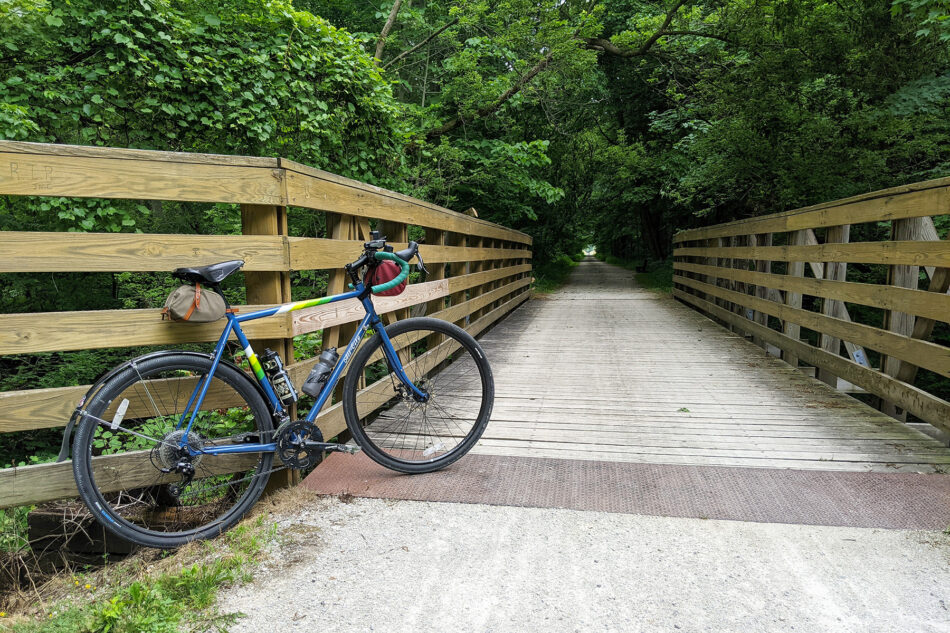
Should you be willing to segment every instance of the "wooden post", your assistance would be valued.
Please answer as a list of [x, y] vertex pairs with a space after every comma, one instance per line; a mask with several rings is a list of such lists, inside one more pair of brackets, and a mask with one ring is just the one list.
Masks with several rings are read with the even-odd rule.
[[[847, 263], [835, 262], [824, 262], [824, 279], [842, 281], [846, 280]], [[825, 243], [849, 243], [850, 231], [850, 224], [827, 228]], [[820, 348], [837, 356], [840, 355], [841, 343], [840, 339], [822, 333], [820, 339]], [[818, 368], [818, 378], [833, 387], [837, 387], [837, 376], [826, 369]], [[831, 299], [825, 299], [823, 303], [823, 314], [833, 317], [838, 309], [836, 305], [843, 302]]]
[[[804, 277], [805, 261], [790, 261], [787, 265], [787, 275], [794, 277]], [[786, 320], [783, 329], [784, 334], [797, 342], [800, 338], [800, 325]], [[803, 296], [799, 293], [785, 292], [785, 304], [792, 308], [801, 309]], [[792, 246], [804, 245], [806, 239], [804, 230], [797, 230], [790, 235]], [[788, 350], [783, 350], [782, 357], [790, 365], [797, 368], [799, 363], [799, 358], [795, 353]]]
[[[382, 235], [386, 237], [388, 243], [400, 243], [408, 241], [408, 229], [405, 223], [386, 221], [379, 222], [379, 229]], [[383, 317], [385, 323], [390, 324], [409, 317], [409, 309], [399, 309]]]
[[[892, 221], [892, 241], [923, 241], [925, 232], [924, 217]], [[888, 273], [888, 284], [905, 288], [918, 289], [920, 266], [902, 265], [890, 265]], [[884, 314], [884, 329], [906, 336], [912, 336], [915, 328], [915, 315], [889, 310]], [[898, 376], [902, 365], [899, 359], [891, 357], [882, 357], [882, 371], [891, 376]], [[906, 422], [906, 412], [898, 408], [894, 403], [882, 400], [881, 409], [884, 413]]]
[[[469, 265], [468, 262], [457, 262], [449, 264], [449, 277], [454, 277], [466, 274]], [[467, 246], [467, 236], [455, 232], [447, 234], [447, 241], [450, 246]], [[450, 295], [450, 305], [454, 306], [466, 301], [466, 291], [463, 290]], [[468, 322], [467, 316], [455, 321], [456, 325], [464, 328]]]
[[[445, 246], [446, 232], [441, 230], [428, 228], [425, 232], [425, 245], [438, 246]], [[429, 273], [426, 281], [434, 281], [446, 279], [446, 263], [430, 263], [426, 265]], [[430, 316], [440, 311], [446, 307], [447, 297], [441, 297], [423, 304], [425, 308], [424, 313]], [[430, 348], [434, 347], [443, 341], [444, 335], [437, 334], [432, 336], [429, 345]], [[424, 245], [419, 248], [425, 258]]]
[[[470, 289], [469, 294], [469, 298], [474, 299], [492, 288], [494, 284], [481, 284]], [[481, 238], [469, 237], [469, 245], [474, 246], [478, 248], [489, 247], [494, 243], [492, 240]], [[469, 270], [470, 273], [480, 272], [486, 269], [486, 264], [485, 260], [479, 260], [470, 263]], [[474, 311], [471, 316], [471, 320], [477, 320], [482, 314], [491, 309], [491, 305], [484, 308]]]
[[[717, 265], [721, 268], [732, 268], [732, 257], [720, 258]], [[727, 289], [731, 289], [730, 280], [719, 278], [717, 281], [717, 286]], [[730, 246], [731, 242], [730, 238], [718, 238], [717, 243], [718, 247], [726, 247]], [[724, 299], [719, 300], [719, 305], [725, 309], [731, 311], [734, 309], [732, 303]]]
[[[703, 263], [713, 267], [718, 266], [718, 259], [714, 257], [703, 257]], [[705, 275], [703, 279], [705, 283], [712, 285], [718, 285], [718, 277], [707, 275]], [[713, 239], [701, 240], [701, 243], [705, 247], [714, 247], [717, 240]], [[705, 300], [713, 303], [717, 303], [718, 299], [712, 295], [708, 294], [704, 294]]]
[[[950, 268], [938, 268], [926, 267], [930, 280], [927, 291], [942, 294], [947, 293], [950, 288]], [[920, 340], [929, 340], [936, 322], [933, 318], [921, 317], [916, 317], [911, 337]], [[918, 370], [917, 366], [906, 361], [901, 363], [896, 379], [913, 384]], [[929, 241], [940, 240], [931, 217], [923, 218], [924, 239]]]
[[[751, 235], [750, 239], [753, 246], [771, 246], [772, 242], [772, 234], [770, 233]], [[771, 261], [755, 259], [755, 271], [761, 273], [771, 273]], [[769, 300], [769, 287], [757, 285], [755, 288], [755, 296], [764, 300]], [[754, 311], [753, 320], [763, 326], [767, 326], [768, 322], [768, 316], [765, 312]], [[768, 348], [766, 342], [759, 337], [753, 337], [754, 343], [764, 348]]]
[[[749, 259], [733, 258], [733, 268], [743, 270], [749, 270]], [[734, 304], [733, 308], [736, 313], [751, 320], [752, 314], [744, 305]], [[747, 286], [745, 282], [733, 281], [731, 289], [741, 294], [748, 294]], [[733, 245], [739, 247], [748, 245], [749, 241], [749, 236], [733, 236]], [[733, 324], [733, 331], [741, 335], [745, 336], [745, 331]]]
[[[246, 301], [250, 304], [279, 304], [291, 301], [290, 280], [289, 271], [273, 272], [257, 272], [245, 271]], [[277, 235], [288, 236], [286, 207], [266, 205], [241, 205], [242, 233], [246, 235]], [[280, 339], [255, 340], [250, 343], [256, 354], [261, 355], [267, 347], [279, 353], [286, 366], [294, 362], [293, 338]], [[299, 483], [299, 471], [289, 469], [274, 473], [268, 483], [266, 490], [270, 491]], [[296, 417], [296, 406], [292, 406], [289, 413], [292, 419]]]
[[[370, 229], [368, 220], [364, 218], [326, 212], [326, 233], [328, 238], [340, 240], [357, 240], [368, 241]], [[321, 350], [325, 350], [335, 346], [341, 355], [343, 350], [358, 328], [358, 323], [348, 323], [343, 325], [326, 328], [322, 334]], [[338, 267], [330, 271], [327, 288], [327, 295], [339, 294], [346, 291], [349, 279], [342, 267]], [[336, 388], [334, 398], [329, 398], [325, 406], [329, 405], [331, 400], [338, 400], [342, 391], [342, 380]], [[354, 246], [354, 260], [359, 251], [359, 246]]]

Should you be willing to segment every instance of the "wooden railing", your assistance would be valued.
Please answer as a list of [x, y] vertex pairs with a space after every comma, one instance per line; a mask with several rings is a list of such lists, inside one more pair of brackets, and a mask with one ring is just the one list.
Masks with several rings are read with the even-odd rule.
[[[933, 218], [950, 214], [950, 177], [871, 193], [783, 213], [679, 232], [674, 238], [674, 296], [764, 346], [778, 348], [783, 359], [797, 368], [801, 361], [816, 368], [818, 378], [837, 387], [840, 378], [880, 398], [881, 409], [900, 419], [908, 412], [945, 431], [950, 431], [950, 402], [913, 385], [920, 368], [950, 378], [950, 348], [930, 340], [936, 323], [950, 321], [950, 240], [940, 239]], [[867, 306], [884, 311], [880, 314], [854, 306]], [[867, 283], [876, 273], [882, 283]]]
[[[282, 159], [209, 155], [55, 145], [0, 141], [0, 195], [54, 196], [240, 204], [243, 235], [204, 235], [0, 232], [0, 272], [168, 271], [180, 266], [199, 266], [232, 259], [245, 259], [246, 310], [290, 301], [290, 271], [329, 269], [328, 295], [344, 291], [345, 281], [341, 266], [357, 258], [373, 218], [397, 249], [405, 247], [409, 224], [424, 228], [425, 238], [421, 250], [431, 273], [427, 282], [411, 284], [402, 295], [374, 299], [379, 314], [425, 314], [455, 322], [475, 335], [528, 299], [531, 276], [530, 236], [400, 194]], [[94, 348], [176, 344], [217, 340], [222, 324], [185, 324], [162, 321], [158, 309], [0, 314], [0, 354], [21, 354]], [[354, 299], [247, 323], [243, 328], [256, 348], [272, 347], [289, 363], [294, 359], [293, 336], [323, 329], [323, 347], [346, 345], [364, 311]], [[88, 385], [0, 393], [0, 433], [64, 426]], [[0, 470], [0, 507], [34, 503], [75, 495], [70, 462]], [[288, 213], [326, 212], [325, 237], [288, 236]], [[322, 411], [317, 421], [326, 437], [333, 437], [345, 429], [341, 408], [337, 404]], [[317, 358], [288, 365], [293, 382], [299, 387]]]

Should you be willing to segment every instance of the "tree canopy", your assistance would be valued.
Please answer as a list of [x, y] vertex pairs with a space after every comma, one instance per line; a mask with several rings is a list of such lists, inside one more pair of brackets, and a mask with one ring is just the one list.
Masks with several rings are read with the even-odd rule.
[[[671, 231], [700, 223], [749, 217], [947, 173], [950, 95], [950, 4], [945, 0], [601, 0], [567, 0], [555, 4], [522, 0], [385, 0], [377, 5], [339, 0], [228, 0], [218, 3], [160, 0], [0, 0], [0, 138], [173, 150], [283, 156], [460, 209], [475, 207], [482, 217], [533, 233], [541, 260], [593, 243], [620, 257], [661, 259], [669, 255]], [[149, 205], [62, 200], [44, 200], [58, 228], [78, 230], [131, 230], [156, 223]], [[12, 208], [3, 228], [22, 228]]]

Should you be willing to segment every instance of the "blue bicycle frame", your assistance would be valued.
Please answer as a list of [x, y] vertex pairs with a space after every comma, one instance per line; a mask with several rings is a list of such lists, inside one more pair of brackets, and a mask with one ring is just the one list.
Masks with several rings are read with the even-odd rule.
[[332, 393], [349, 360], [355, 352], [368, 329], [372, 326], [382, 340], [382, 345], [390, 370], [394, 372], [400, 381], [418, 397], [424, 399], [428, 396], [418, 389], [406, 375], [397, 354], [373, 305], [371, 296], [362, 283], [356, 283], [354, 291], [322, 298], [291, 303], [238, 316], [230, 312], [226, 313], [227, 323], [216, 345], [212, 365], [206, 377], [198, 382], [177, 425], [179, 429], [187, 423], [186, 432], [179, 443], [183, 447], [187, 447], [192, 456], [243, 453], [271, 452], [276, 450], [276, 442], [264, 443], [249, 443], [207, 446], [197, 450], [188, 445], [188, 434], [191, 430], [214, 375], [226, 349], [232, 331], [243, 348], [249, 363], [273, 410], [278, 417], [286, 415], [286, 410], [277, 397], [257, 357], [241, 328], [241, 323], [301, 309], [355, 298], [360, 300], [366, 312], [356, 332], [328, 378], [315, 403], [305, 418], [307, 422], [312, 423]]

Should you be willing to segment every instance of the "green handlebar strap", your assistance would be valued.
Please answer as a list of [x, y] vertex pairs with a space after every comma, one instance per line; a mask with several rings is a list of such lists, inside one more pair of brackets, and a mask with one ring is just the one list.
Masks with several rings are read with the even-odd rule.
[[394, 279], [379, 285], [372, 286], [371, 293], [377, 293], [384, 292], [397, 286], [405, 280], [410, 275], [410, 264], [392, 253], [378, 251], [373, 254], [376, 260], [388, 260], [393, 261], [400, 265], [401, 271], [399, 275]]

